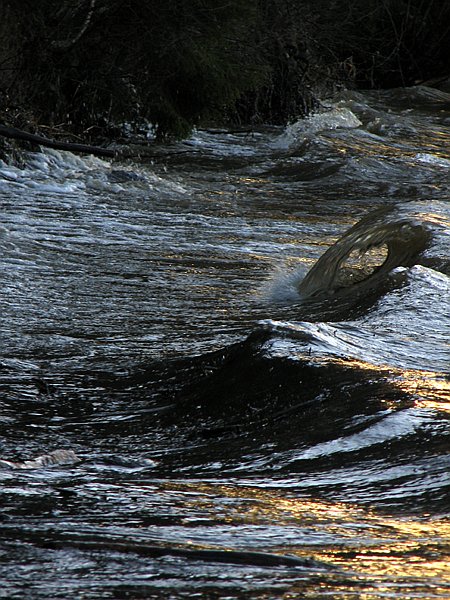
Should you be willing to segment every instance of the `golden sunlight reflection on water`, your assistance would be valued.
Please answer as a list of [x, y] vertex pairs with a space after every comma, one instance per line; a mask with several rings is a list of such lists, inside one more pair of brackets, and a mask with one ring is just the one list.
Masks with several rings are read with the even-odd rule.
[[[379, 375], [384, 377], [407, 394], [416, 398], [416, 405], [420, 407], [438, 410], [446, 413], [450, 413], [450, 379], [448, 375], [437, 372], [423, 370], [405, 369], [396, 369], [387, 365], [378, 365]], [[351, 366], [361, 371], [374, 371], [374, 365], [355, 358], [343, 358], [333, 357], [334, 363], [346, 366]], [[322, 357], [318, 357], [315, 361], [319, 363], [327, 360]]]
[[[313, 590], [309, 584], [305, 597], [323, 597], [311, 595], [320, 591], [327, 598], [333, 591], [333, 597], [352, 598], [398, 597], [443, 598], [450, 596], [450, 519], [428, 516], [390, 515], [342, 502], [331, 502], [299, 497], [287, 490], [262, 489], [257, 487], [195, 482], [170, 482], [165, 488], [182, 495], [186, 511], [200, 520], [207, 515], [209, 527], [233, 526], [235, 545], [240, 548], [306, 557], [330, 564], [333, 575], [330, 580], [322, 579]], [[267, 546], [265, 546], [261, 532], [267, 526]], [[296, 592], [292, 587], [289, 592], [279, 597], [290, 598]], [[252, 530], [259, 531], [257, 538], [252, 539]], [[275, 540], [273, 529], [275, 523], [278, 532]]]
[[434, 409], [448, 413], [450, 413], [450, 380], [441, 373], [435, 373], [430, 371], [406, 370], [401, 370], [401, 376], [394, 382], [398, 385], [407, 393], [419, 396], [417, 400], [417, 405], [426, 408]]

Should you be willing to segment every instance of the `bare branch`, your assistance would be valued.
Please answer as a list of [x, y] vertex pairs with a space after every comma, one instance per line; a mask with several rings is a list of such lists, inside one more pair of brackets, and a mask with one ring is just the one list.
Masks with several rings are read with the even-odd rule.
[[61, 50], [67, 50], [78, 42], [85, 33], [91, 22], [92, 18], [95, 8], [96, 0], [90, 0], [90, 4], [89, 9], [82, 27], [76, 36], [71, 39], [63, 41], [52, 41], [52, 47]]

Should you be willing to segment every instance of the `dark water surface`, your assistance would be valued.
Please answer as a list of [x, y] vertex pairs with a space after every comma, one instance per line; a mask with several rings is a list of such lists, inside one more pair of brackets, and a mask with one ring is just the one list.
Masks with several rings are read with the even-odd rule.
[[373, 94], [347, 93], [314, 117], [282, 129], [264, 129], [248, 134], [200, 132], [153, 162], [111, 162], [52, 151], [26, 154], [10, 165], [0, 163], [0, 598], [397, 598], [450, 598], [450, 204], [450, 94], [420, 87]]

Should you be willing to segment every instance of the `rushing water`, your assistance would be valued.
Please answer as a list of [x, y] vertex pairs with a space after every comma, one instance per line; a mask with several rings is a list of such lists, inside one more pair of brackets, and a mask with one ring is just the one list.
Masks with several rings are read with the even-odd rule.
[[0, 368], [0, 598], [450, 598], [450, 425], [450, 94], [420, 87], [373, 94], [345, 93], [339, 101], [310, 118], [283, 129], [266, 128], [249, 134], [203, 131], [164, 152], [154, 161], [106, 161], [59, 152], [26, 153], [0, 168], [1, 325]]

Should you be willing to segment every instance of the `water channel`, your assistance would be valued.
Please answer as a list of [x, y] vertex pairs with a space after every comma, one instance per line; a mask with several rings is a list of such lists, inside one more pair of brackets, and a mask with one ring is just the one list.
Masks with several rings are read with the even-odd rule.
[[307, 119], [282, 128], [266, 127], [249, 132], [199, 131], [153, 158], [108, 160], [56, 151], [24, 152], [0, 166], [0, 599], [119, 598], [365, 598], [450, 598], [450, 203], [450, 93], [422, 87], [373, 93], [346, 92]]

